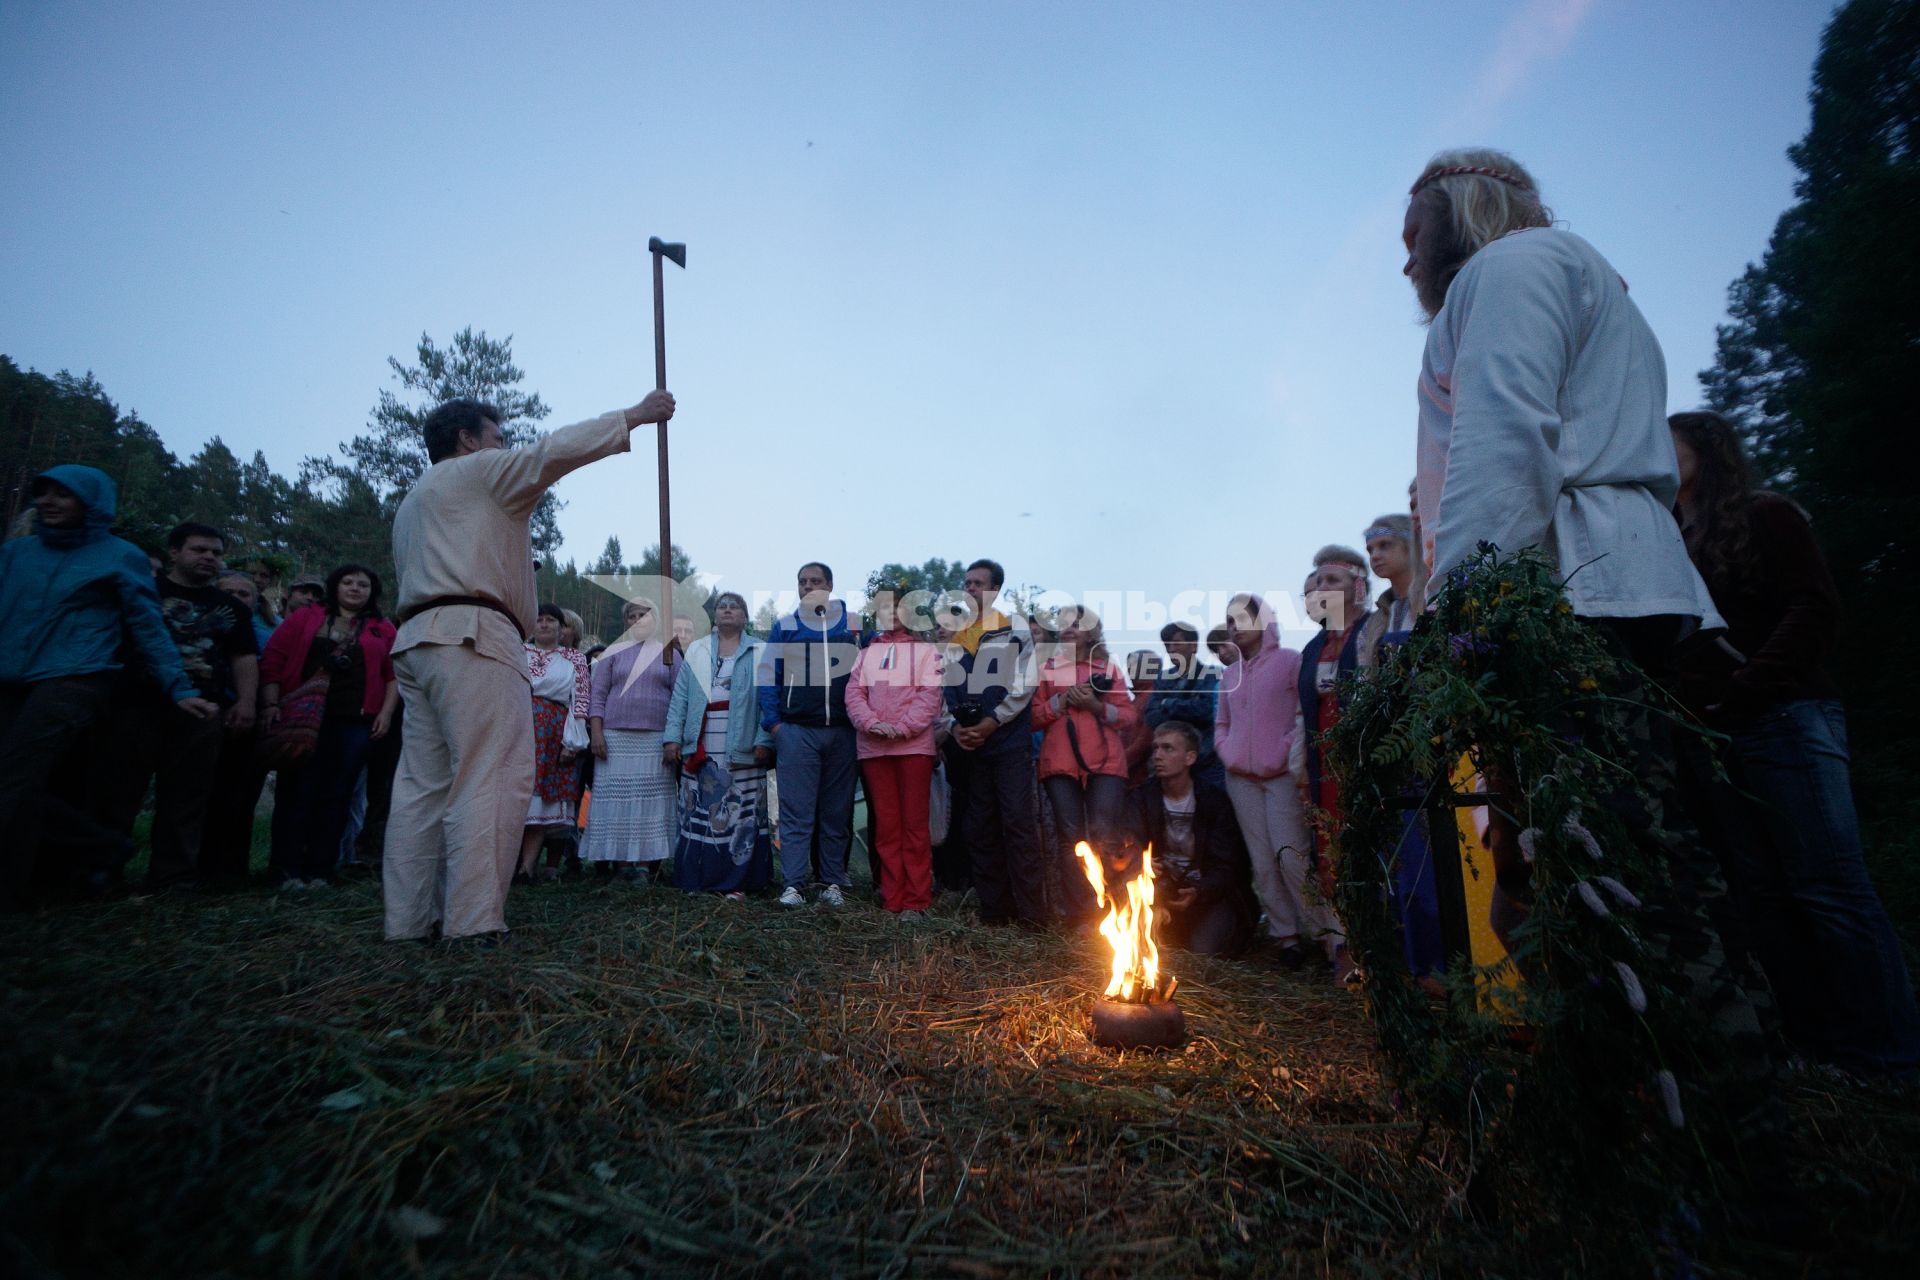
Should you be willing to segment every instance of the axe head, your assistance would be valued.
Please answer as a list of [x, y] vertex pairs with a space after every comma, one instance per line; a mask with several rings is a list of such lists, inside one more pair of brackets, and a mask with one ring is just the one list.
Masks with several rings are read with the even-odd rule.
[[649, 251], [665, 257], [684, 269], [686, 265], [686, 247], [684, 243], [667, 243], [656, 237], [651, 237], [648, 244]]

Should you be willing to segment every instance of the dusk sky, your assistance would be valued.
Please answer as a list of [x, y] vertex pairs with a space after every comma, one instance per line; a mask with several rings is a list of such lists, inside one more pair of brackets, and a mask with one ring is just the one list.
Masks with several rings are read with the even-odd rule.
[[[1, 353], [45, 372], [90, 370], [184, 459], [214, 436], [286, 473], [361, 429], [389, 375], [384, 360], [469, 325], [504, 337], [559, 425], [634, 402], [653, 384], [647, 236], [687, 241], [690, 264], [667, 280], [676, 541], [726, 587], [779, 590], [804, 558], [830, 561], [847, 595], [881, 562], [993, 555], [1021, 582], [1082, 594], [1296, 589], [1322, 542], [1357, 543], [1371, 516], [1405, 507], [1422, 339], [1398, 237], [1406, 188], [1435, 149], [1473, 143], [1507, 148], [1532, 169], [1557, 217], [1611, 258], [1665, 346], [1671, 408], [1695, 407], [1731, 279], [1760, 254], [1793, 189], [1785, 149], [1806, 130], [1808, 78], [1829, 5], [1775, 1], [1463, 0], [1450, 4], [82, 4], [13, 0], [0, 7]], [[651, 429], [634, 451], [563, 481], [565, 556], [590, 560], [615, 533], [633, 558], [656, 537]]]

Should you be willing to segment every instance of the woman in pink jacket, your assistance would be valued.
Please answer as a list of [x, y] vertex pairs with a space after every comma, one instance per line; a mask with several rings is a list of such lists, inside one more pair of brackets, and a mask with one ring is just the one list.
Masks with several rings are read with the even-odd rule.
[[1284, 958], [1296, 964], [1306, 957], [1308, 944], [1317, 944], [1336, 966], [1344, 958], [1344, 936], [1329, 903], [1310, 884], [1313, 854], [1301, 779], [1292, 771], [1300, 718], [1299, 692], [1300, 652], [1282, 647], [1273, 611], [1260, 597], [1243, 593], [1228, 604], [1231, 642], [1239, 657], [1223, 674], [1215, 724], [1215, 746], [1226, 772], [1226, 787], [1250, 855], [1256, 892], [1264, 910], [1268, 933], [1279, 943]]
[[1128, 766], [1124, 736], [1140, 714], [1121, 671], [1106, 655], [1101, 619], [1089, 609], [1068, 606], [1058, 614], [1057, 642], [1040, 670], [1031, 706], [1034, 729], [1043, 733], [1037, 772], [1054, 817], [1059, 844], [1056, 868], [1063, 894], [1062, 908], [1069, 921], [1090, 921], [1099, 914], [1097, 901], [1074, 850], [1083, 839], [1104, 852], [1112, 852], [1125, 827]]
[[934, 723], [943, 706], [942, 665], [939, 647], [912, 631], [898, 611], [898, 592], [883, 588], [870, 598], [876, 634], [856, 660], [846, 690], [846, 709], [857, 732], [856, 746], [874, 819], [879, 893], [884, 909], [910, 919], [919, 919], [932, 902], [932, 858], [929, 805], [935, 758]]

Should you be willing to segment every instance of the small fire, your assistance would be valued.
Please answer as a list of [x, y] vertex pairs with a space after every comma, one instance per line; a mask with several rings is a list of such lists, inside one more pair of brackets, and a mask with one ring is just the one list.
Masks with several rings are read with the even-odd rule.
[[1075, 851], [1100, 904], [1108, 910], [1100, 928], [1113, 950], [1111, 981], [1104, 994], [1106, 999], [1138, 1003], [1163, 1000], [1171, 996], [1174, 983], [1170, 981], [1165, 992], [1159, 991], [1159, 955], [1153, 936], [1154, 876], [1150, 844], [1142, 853], [1140, 874], [1125, 884], [1125, 897], [1108, 893], [1102, 860], [1085, 841], [1077, 843]]

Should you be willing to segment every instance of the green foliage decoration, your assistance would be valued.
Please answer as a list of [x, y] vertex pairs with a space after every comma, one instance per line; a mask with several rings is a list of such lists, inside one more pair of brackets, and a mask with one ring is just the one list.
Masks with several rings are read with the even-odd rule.
[[[1474, 1190], [1499, 1202], [1537, 1190], [1564, 1218], [1504, 1225], [1522, 1230], [1560, 1230], [1655, 1248], [1651, 1231], [1673, 1221], [1677, 1202], [1717, 1175], [1706, 1140], [1734, 1122], [1718, 1112], [1713, 1086], [1727, 1068], [1698, 1011], [1668, 985], [1671, 965], [1650, 921], [1668, 898], [1670, 841], [1641, 767], [1647, 754], [1630, 736], [1620, 704], [1647, 686], [1596, 626], [1575, 618], [1554, 565], [1537, 551], [1506, 558], [1484, 544], [1475, 558], [1440, 582], [1435, 607], [1406, 642], [1346, 685], [1340, 721], [1323, 738], [1325, 757], [1339, 784], [1341, 817], [1334, 827], [1338, 903], [1352, 948], [1368, 973], [1367, 1000], [1392, 1076], [1426, 1121], [1448, 1125], [1467, 1139]], [[1445, 795], [1455, 763], [1470, 756], [1531, 855], [1532, 910], [1507, 941], [1523, 982], [1510, 989], [1460, 960], [1446, 979], [1446, 1000], [1422, 990], [1405, 964], [1392, 895], [1392, 867], [1408, 832], [1407, 804], [1428, 805]]]

